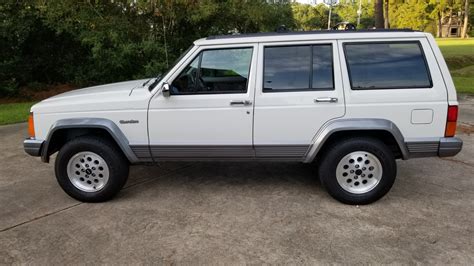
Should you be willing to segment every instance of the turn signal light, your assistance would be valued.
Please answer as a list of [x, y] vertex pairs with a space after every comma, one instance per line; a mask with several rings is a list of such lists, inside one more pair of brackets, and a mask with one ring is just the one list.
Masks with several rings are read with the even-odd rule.
[[28, 133], [30, 138], [34, 138], [35, 137], [34, 120], [33, 114], [34, 113], [30, 112], [28, 120]]
[[446, 127], [445, 132], [445, 137], [454, 137], [455, 135], [457, 123], [458, 113], [458, 106], [448, 106], [448, 110]]

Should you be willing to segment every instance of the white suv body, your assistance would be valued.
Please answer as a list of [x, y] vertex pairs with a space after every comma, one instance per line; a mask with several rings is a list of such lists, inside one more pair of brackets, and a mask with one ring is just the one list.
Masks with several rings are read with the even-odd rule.
[[[166, 74], [159, 78], [118, 83], [67, 92], [45, 100], [32, 107], [30, 138], [24, 142], [26, 152], [47, 162], [51, 154], [62, 149], [70, 141], [86, 137], [106, 139], [110, 145], [115, 145], [128, 163], [155, 162], [174, 160], [274, 160], [324, 163], [326, 153], [341, 140], [356, 138], [374, 139], [386, 146], [394, 159], [433, 156], [453, 156], [461, 150], [462, 141], [454, 136], [458, 102], [454, 85], [443, 57], [432, 35], [421, 32], [400, 30], [396, 31], [338, 31], [271, 33], [243, 35], [215, 36], [195, 41], [193, 45]], [[79, 163], [80, 175], [74, 176], [74, 168], [62, 177], [59, 168], [69, 168], [74, 158], [65, 158], [64, 166], [56, 164], [57, 179], [68, 194], [80, 200], [91, 201], [108, 199], [118, 191], [104, 192], [115, 174], [109, 172], [107, 182], [89, 178], [95, 171]], [[347, 174], [353, 178], [349, 187], [341, 183], [347, 176], [337, 178], [344, 197], [331, 192], [327, 181], [323, 183], [332, 195], [343, 202], [358, 204], [369, 203], [383, 196], [394, 181], [388, 182], [384, 192], [374, 192], [387, 170], [380, 169], [378, 181], [370, 180], [350, 165]], [[101, 163], [111, 167], [100, 151], [93, 152], [83, 148], [84, 152], [97, 155]], [[335, 161], [333, 170], [325, 169], [323, 174], [335, 180], [337, 166]], [[383, 160], [374, 152], [364, 156], [378, 157], [380, 162], [371, 168], [383, 165]], [[368, 186], [364, 191], [363, 179]], [[68, 179], [72, 185], [67, 187]]]

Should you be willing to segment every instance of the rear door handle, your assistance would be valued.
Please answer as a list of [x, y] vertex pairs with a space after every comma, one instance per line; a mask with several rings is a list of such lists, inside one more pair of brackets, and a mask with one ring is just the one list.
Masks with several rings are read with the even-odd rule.
[[332, 97], [323, 97], [321, 98], [317, 98], [313, 101], [316, 103], [323, 102], [335, 103], [338, 102], [338, 98]]
[[235, 106], [247, 106], [252, 104], [252, 101], [246, 100], [240, 100], [236, 101], [232, 100], [231, 102], [230, 100], [230, 105]]

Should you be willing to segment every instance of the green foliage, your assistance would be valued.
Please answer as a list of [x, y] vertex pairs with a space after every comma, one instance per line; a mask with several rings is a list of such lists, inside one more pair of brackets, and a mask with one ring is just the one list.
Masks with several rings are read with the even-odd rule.
[[[38, 84], [70, 83], [81, 86], [112, 82], [154, 76], [166, 70], [175, 59], [195, 40], [209, 35], [273, 31], [281, 25], [286, 25], [289, 29], [302, 30], [327, 29], [329, 8], [322, 4], [313, 6], [279, 1], [247, 0], [64, 0], [2, 0], [0, 4], [0, 57], [0, 97], [14, 95], [20, 87]], [[390, 0], [390, 27], [411, 28], [436, 32], [438, 19], [452, 12], [457, 13], [462, 7], [462, 0]], [[359, 1], [342, 0], [332, 8], [332, 25], [344, 21], [356, 24]], [[374, 25], [374, 1], [362, 0], [362, 10], [359, 28], [368, 28]], [[460, 51], [464, 48], [460, 46], [453, 50]]]
[[323, 4], [319, 4], [314, 6], [295, 3], [296, 4], [292, 4], [293, 14], [296, 24], [296, 28], [300, 30], [307, 30], [326, 29], [327, 27], [329, 10], [327, 6]]
[[42, 0], [31, 1], [5, 0], [0, 3], [0, 16], [2, 20], [0, 38], [2, 60], [0, 62], [0, 96], [13, 95], [18, 88], [32, 82], [51, 83], [74, 83], [80, 85], [87, 85], [154, 76], [163, 71], [195, 40], [206, 36], [218, 34], [272, 31], [282, 24], [294, 28], [291, 6], [287, 4], [269, 4], [263, 0], [204, 0], [200, 1], [194, 0], [110, 0], [106, 1], [88, 0], [81, 1], [73, 0]]
[[0, 25], [0, 55], [2, 59], [0, 62], [0, 95], [9, 95], [14, 93], [19, 85], [23, 85], [31, 81], [35, 81], [47, 83], [56, 82], [63, 82], [71, 78], [68, 72], [71, 68], [71, 64], [78, 63], [82, 50], [79, 44], [75, 42], [68, 34], [57, 34], [52, 30], [44, 26], [36, 7], [21, 1], [8, 0], [0, 4], [0, 19], [3, 21]]
[[391, 9], [390, 17], [390, 21], [391, 27], [396, 28], [409, 28], [424, 31], [430, 22], [429, 15], [429, 7], [428, 3], [424, 1], [413, 0], [409, 0]]
[[[339, 16], [342, 21], [349, 22], [356, 25], [357, 23], [357, 11], [359, 7], [359, 1], [341, 1], [341, 3], [335, 7], [335, 11]], [[359, 29], [366, 29], [374, 26], [374, 7], [373, 3], [367, 0], [363, 0], [361, 6], [361, 12], [362, 10], [360, 21]]]

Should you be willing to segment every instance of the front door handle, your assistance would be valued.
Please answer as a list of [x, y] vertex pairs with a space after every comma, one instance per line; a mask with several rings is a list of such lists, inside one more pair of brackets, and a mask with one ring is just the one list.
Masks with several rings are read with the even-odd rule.
[[252, 101], [246, 100], [240, 100], [236, 101], [232, 100], [234, 101], [230, 101], [230, 105], [235, 106], [247, 106], [252, 104]]
[[332, 97], [323, 97], [321, 98], [317, 98], [313, 101], [316, 103], [323, 102], [335, 103], [338, 102], [338, 98]]

